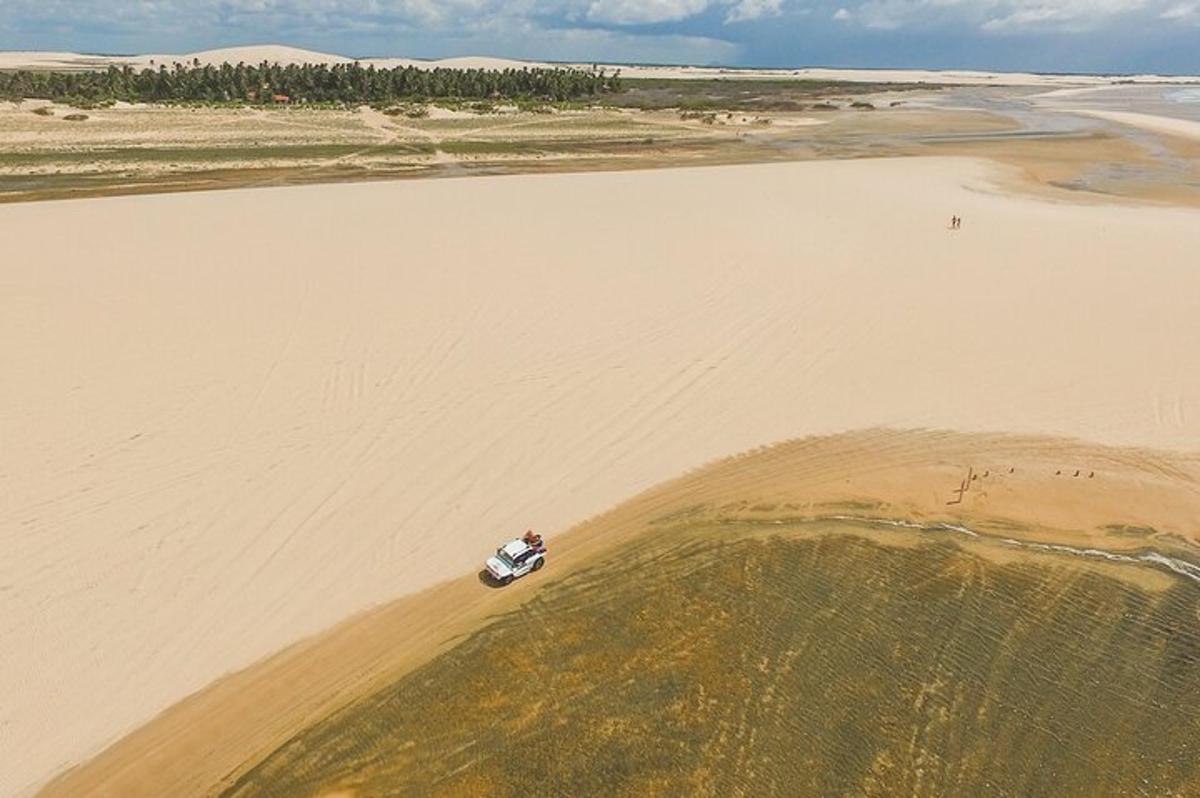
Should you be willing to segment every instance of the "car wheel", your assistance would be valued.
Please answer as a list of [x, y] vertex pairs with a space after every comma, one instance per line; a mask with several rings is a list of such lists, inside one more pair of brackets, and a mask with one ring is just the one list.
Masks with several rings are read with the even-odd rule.
[[502, 585], [506, 585], [510, 584], [513, 580], [513, 576], [509, 575], [500, 579], [499, 582]]
[[544, 564], [544, 559], [539, 559], [533, 564], [532, 569], [534, 572], [542, 568]]

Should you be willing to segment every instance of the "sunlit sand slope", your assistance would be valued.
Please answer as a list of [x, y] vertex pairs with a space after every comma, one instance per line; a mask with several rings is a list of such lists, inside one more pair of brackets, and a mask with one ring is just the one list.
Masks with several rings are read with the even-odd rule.
[[[881, 425], [1056, 433], [1115, 443], [1200, 450], [1200, 371], [1191, 366], [1200, 336], [1200, 218], [1194, 212], [1050, 205], [989, 194], [990, 168], [972, 161], [908, 160], [344, 186], [37, 204], [0, 208], [0, 341], [1, 494], [0, 628], [15, 644], [0, 651], [0, 793], [20, 790], [81, 759], [207, 683], [366, 608], [470, 571], [500, 537], [533, 526], [552, 534], [665, 479], [732, 452], [799, 436]], [[965, 217], [963, 231], [946, 230], [952, 212]]]
[[[558, 539], [547, 569], [504, 590], [489, 590], [471, 575], [354, 619], [201, 692], [54, 784], [49, 795], [104, 794], [465, 794], [540, 789], [547, 794], [682, 792], [816, 794], [905, 790], [919, 794], [1005, 793], [1097, 794], [1195, 785], [1193, 696], [1200, 674], [1194, 619], [1200, 597], [1196, 518], [1200, 518], [1200, 459], [1047, 439], [878, 431], [795, 442], [727, 460], [658, 487]], [[522, 752], [539, 750], [547, 759], [531, 787]]]

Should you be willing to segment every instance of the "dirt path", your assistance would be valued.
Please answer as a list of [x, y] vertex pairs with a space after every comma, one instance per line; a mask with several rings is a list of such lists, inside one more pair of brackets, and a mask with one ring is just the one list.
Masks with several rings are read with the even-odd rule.
[[442, 139], [425, 130], [418, 127], [407, 126], [400, 122], [398, 117], [391, 117], [367, 106], [363, 106], [358, 110], [363, 121], [369, 128], [378, 132], [389, 142], [399, 142], [404, 141], [403, 134], [431, 143], [435, 148], [430, 161], [435, 164], [447, 164], [456, 162], [455, 158], [441, 148]]

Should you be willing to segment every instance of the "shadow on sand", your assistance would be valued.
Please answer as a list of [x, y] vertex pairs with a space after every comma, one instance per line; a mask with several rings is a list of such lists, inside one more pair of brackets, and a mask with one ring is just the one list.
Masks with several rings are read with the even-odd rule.
[[505, 585], [496, 580], [486, 569], [482, 569], [478, 572], [477, 576], [480, 583], [489, 588], [498, 589], [505, 587]]

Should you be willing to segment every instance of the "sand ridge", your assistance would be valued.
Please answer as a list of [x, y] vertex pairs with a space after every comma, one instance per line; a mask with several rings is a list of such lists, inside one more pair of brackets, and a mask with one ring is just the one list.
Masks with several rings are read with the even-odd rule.
[[1139, 128], [1170, 136], [1176, 136], [1192, 140], [1200, 140], [1200, 122], [1151, 114], [1115, 111], [1106, 111], [1090, 109], [1063, 109], [1063, 112], [1089, 116]]
[[[331, 186], [0, 207], [0, 230], [11, 251], [0, 270], [0, 354], [9, 379], [0, 401], [6, 510], [0, 537], [19, 556], [0, 563], [0, 626], [29, 645], [0, 651], [0, 759], [19, 764], [0, 773], [0, 792], [24, 790], [86, 757], [196, 690], [360, 611], [470, 572], [502, 536], [533, 526], [552, 534], [702, 462], [781, 440], [880, 425], [1049, 434], [1180, 451], [1200, 450], [1200, 373], [1186, 367], [1197, 342], [1200, 295], [1192, 255], [1200, 245], [1195, 211], [1050, 204], [998, 194], [995, 167], [967, 159], [913, 159]], [[946, 229], [952, 212], [966, 219], [961, 232]]]
[[[745, 524], [779, 535], [805, 534], [805, 520], [857, 518], [878, 523], [857, 533], [888, 546], [909, 546], [947, 534], [974, 553], [1004, 562], [1020, 558], [1056, 556], [1154, 592], [1169, 588], [1178, 577], [1165, 568], [1118, 566], [1106, 559], [1041, 548], [1047, 541], [1099, 548], [1111, 554], [1183, 547], [1194, 562], [1200, 549], [1200, 458], [1131, 448], [1106, 448], [1071, 440], [924, 431], [872, 430], [794, 441], [728, 458], [678, 477], [579, 525], [554, 541], [550, 569], [501, 591], [485, 589], [475, 576], [465, 576], [358, 616], [220, 681], [175, 706], [87, 764], [56, 780], [44, 794], [67, 796], [91, 791], [127, 795], [203, 795], [231, 785], [240, 773], [301, 730], [422, 665], [487, 622], [536, 597], [545, 581], [559, 581], [622, 548], [672, 535], [689, 526], [729, 529], [728, 536], [747, 534]], [[967, 525], [995, 531], [988, 540], [962, 536]], [[1013, 545], [1013, 535], [1029, 546]], [[930, 531], [915, 534], [913, 524]]]

